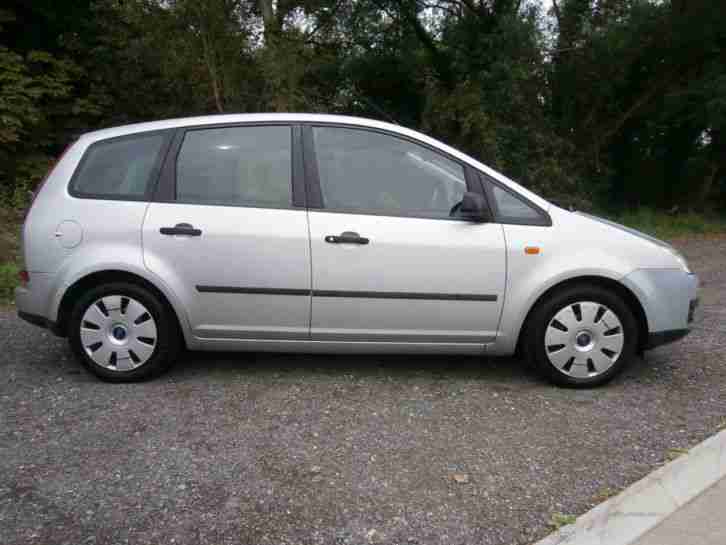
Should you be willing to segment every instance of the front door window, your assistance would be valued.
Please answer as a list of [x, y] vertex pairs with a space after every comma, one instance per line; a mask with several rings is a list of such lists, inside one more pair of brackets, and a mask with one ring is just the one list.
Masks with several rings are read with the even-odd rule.
[[463, 166], [425, 147], [400, 138], [373, 131], [333, 127], [315, 127], [313, 131], [324, 208], [328, 209], [354, 212], [437, 218], [456, 218], [456, 206], [462, 199], [467, 189]]

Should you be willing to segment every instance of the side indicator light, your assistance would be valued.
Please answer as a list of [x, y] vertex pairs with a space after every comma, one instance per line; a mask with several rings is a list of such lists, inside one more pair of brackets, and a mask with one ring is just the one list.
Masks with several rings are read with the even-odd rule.
[[540, 253], [540, 248], [538, 247], [529, 246], [524, 249], [525, 254], [530, 255], [536, 255]]

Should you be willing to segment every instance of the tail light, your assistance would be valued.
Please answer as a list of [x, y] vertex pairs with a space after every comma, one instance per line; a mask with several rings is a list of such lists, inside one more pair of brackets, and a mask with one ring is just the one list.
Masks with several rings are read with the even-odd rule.
[[21, 285], [27, 285], [29, 282], [29, 274], [26, 270], [22, 269], [24, 270], [20, 270], [18, 274]]

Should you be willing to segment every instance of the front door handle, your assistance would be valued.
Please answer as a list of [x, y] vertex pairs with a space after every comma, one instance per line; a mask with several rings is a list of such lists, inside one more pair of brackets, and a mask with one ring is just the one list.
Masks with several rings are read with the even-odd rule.
[[187, 223], [179, 223], [172, 227], [160, 227], [160, 233], [164, 235], [176, 235], [197, 236], [201, 236], [202, 230], [194, 228], [191, 224]]
[[339, 235], [329, 235], [325, 236], [324, 240], [328, 243], [342, 243], [355, 244], [366, 245], [371, 241], [368, 238], [362, 237], [356, 232], [347, 231]]

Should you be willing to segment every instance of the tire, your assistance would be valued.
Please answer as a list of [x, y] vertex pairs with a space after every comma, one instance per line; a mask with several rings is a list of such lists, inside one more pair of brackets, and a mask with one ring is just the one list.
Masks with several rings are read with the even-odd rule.
[[68, 336], [71, 347], [80, 362], [99, 378], [111, 382], [129, 382], [145, 380], [163, 372], [175, 361], [181, 347], [181, 335], [173, 312], [157, 296], [147, 289], [138, 285], [124, 282], [116, 282], [97, 286], [82, 295], [72, 309], [68, 326]]
[[557, 292], [538, 304], [531, 314], [523, 331], [522, 348], [525, 357], [543, 377], [554, 383], [562, 386], [580, 388], [594, 387], [607, 383], [625, 368], [635, 357], [638, 344], [638, 326], [632, 311], [619, 295], [596, 285], [582, 284], [566, 288]]

